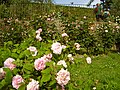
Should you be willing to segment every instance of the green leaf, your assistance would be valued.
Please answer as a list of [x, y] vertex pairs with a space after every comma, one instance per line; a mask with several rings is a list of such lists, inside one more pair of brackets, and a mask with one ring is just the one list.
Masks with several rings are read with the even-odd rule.
[[11, 41], [6, 42], [10, 45], [12, 45], [14, 43]]
[[47, 69], [41, 71], [41, 73], [46, 74], [50, 74], [51, 70], [51, 68], [47, 68]]
[[9, 83], [12, 81], [12, 77], [13, 77], [11, 70], [8, 68], [4, 68], [5, 73], [6, 71], [5, 80], [8, 84]]
[[24, 83], [23, 85], [22, 85], [17, 89], [20, 90], [25, 90], [26, 87]]
[[51, 76], [51, 74], [43, 74], [41, 80], [41, 82], [46, 82], [50, 80]]
[[23, 69], [24, 71], [28, 71], [33, 72], [34, 69], [33, 64], [27, 63], [25, 65], [24, 63]]
[[49, 86], [53, 86], [52, 85], [56, 84], [56, 80], [51, 80], [49, 84]]
[[18, 58], [18, 54], [14, 53], [13, 54], [12, 52], [11, 57], [16, 58]]
[[18, 73], [18, 69], [16, 68], [13, 70], [13, 74], [17, 75], [16, 74]]

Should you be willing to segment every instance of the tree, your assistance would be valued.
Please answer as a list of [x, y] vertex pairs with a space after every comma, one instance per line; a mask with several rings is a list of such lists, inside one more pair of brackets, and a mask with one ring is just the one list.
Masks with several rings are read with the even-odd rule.
[[[112, 5], [112, 0], [100, 0], [101, 2], [102, 7], [103, 5], [103, 9], [110, 9], [111, 3]], [[90, 4], [95, 0], [90, 0], [88, 4], [86, 5], [88, 6], [92, 5]]]
[[10, 3], [9, 2], [10, 0], [0, 0], [0, 4]]
[[120, 2], [119, 4], [120, 1], [118, 0], [114, 0], [114, 1], [111, 6], [111, 13], [116, 16], [120, 16]]

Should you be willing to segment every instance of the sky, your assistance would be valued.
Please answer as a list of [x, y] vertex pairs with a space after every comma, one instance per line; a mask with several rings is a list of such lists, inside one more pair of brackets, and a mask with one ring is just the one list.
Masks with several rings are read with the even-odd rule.
[[[88, 4], [89, 0], [54, 0], [56, 4], [71, 4], [71, 2], [74, 2], [74, 4]], [[96, 3], [100, 3], [100, 0], [94, 0], [93, 4], [92, 2], [91, 5], [95, 5]]]

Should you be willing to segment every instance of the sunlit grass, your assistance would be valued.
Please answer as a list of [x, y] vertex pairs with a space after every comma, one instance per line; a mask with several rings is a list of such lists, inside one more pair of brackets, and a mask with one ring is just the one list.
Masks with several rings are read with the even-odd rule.
[[92, 64], [87, 64], [85, 58], [76, 58], [77, 63], [72, 64], [69, 68], [69, 70], [71, 74], [71, 79], [70, 83], [68, 87], [69, 87], [69, 90], [93, 90], [93, 86], [94, 87], [98, 88], [95, 90], [119, 90], [120, 88], [119, 82], [120, 82], [120, 54], [115, 53], [111, 53], [107, 55], [94, 56], [96, 57], [91, 57], [92, 59]]

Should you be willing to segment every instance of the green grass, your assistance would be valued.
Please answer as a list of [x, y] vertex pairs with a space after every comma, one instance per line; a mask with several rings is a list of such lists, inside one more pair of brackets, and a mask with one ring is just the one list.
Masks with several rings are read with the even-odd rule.
[[97, 89], [95, 90], [120, 90], [120, 83], [119, 85], [120, 81], [120, 54], [115, 53], [111, 53], [107, 55], [99, 55], [101, 56], [92, 57], [92, 64], [87, 64], [85, 58], [75, 58], [75, 59], [77, 63], [71, 65], [68, 70], [69, 70], [71, 74], [71, 78], [70, 83], [68, 86], [69, 90], [94, 90], [91, 88], [96, 87]]

